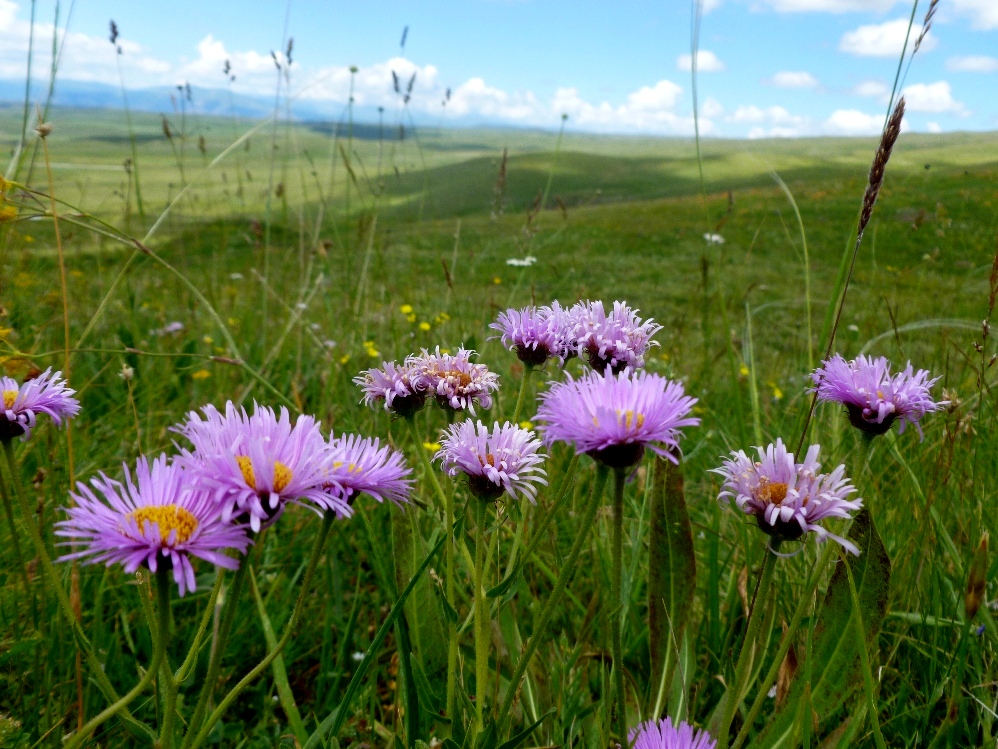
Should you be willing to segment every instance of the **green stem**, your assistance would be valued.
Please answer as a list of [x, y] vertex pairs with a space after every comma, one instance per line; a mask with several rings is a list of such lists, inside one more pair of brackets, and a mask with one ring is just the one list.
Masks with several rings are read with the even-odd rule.
[[234, 620], [241, 591], [246, 579], [249, 561], [244, 557], [234, 577], [233, 582], [228, 593], [217, 639], [210, 655], [208, 668], [193, 716], [189, 724], [190, 726], [182, 744], [183, 749], [189, 747], [193, 735], [191, 730], [200, 724], [204, 717], [213, 691], [218, 678], [222, 658]]
[[619, 742], [624, 749], [628, 749], [626, 709], [626, 696], [624, 682], [624, 671], [621, 626], [621, 618], [623, 609], [622, 590], [622, 554], [623, 538], [624, 486], [627, 474], [626, 469], [616, 468], [614, 472], [613, 521], [611, 545], [612, 568], [610, 597], [612, 602], [610, 622], [613, 684], [613, 697], [611, 714], [612, 722], [616, 727]]
[[497, 724], [501, 729], [510, 712], [527, 668], [540, 640], [545, 636], [552, 614], [556, 610], [570, 578], [575, 572], [578, 558], [584, 544], [593, 528], [608, 475], [608, 469], [598, 464], [591, 493], [580, 524], [579, 529], [570, 551], [564, 562], [554, 587], [540, 615], [537, 625], [517, 663], [509, 683], [508, 689], [499, 713]]
[[[325, 546], [325, 543], [335, 519], [335, 514], [327, 511], [323, 518], [323, 522], [305, 572], [295, 607], [282, 635], [275, 648], [241, 680], [236, 685], [223, 699], [200, 728], [191, 745], [195, 749], [203, 744], [213, 727], [241, 692], [269, 667], [273, 660], [278, 656], [296, 628], [306, 599], [310, 591], [312, 579]], [[198, 723], [191, 722], [191, 731], [198, 729]]]
[[512, 420], [513, 424], [518, 424], [530, 378], [534, 370], [534, 366], [530, 364], [525, 364], [524, 374], [522, 380], [516, 403]]
[[487, 608], [488, 604], [485, 593], [484, 582], [484, 568], [486, 544], [485, 529], [488, 519], [488, 502], [477, 498], [473, 500], [476, 510], [474, 587], [475, 681], [476, 734], [484, 731], [484, 710], [486, 686], [488, 679], [488, 639], [486, 627], [489, 626]]
[[179, 684], [187, 679], [191, 670], [196, 662], [198, 653], [201, 647], [204, 635], [210, 622], [223, 581], [225, 568], [216, 567], [216, 580], [208, 601], [198, 629], [189, 651], [184, 661], [176, 673], [175, 678]]
[[414, 444], [414, 448], [435, 492], [436, 497], [439, 501], [440, 505], [446, 507], [447, 501], [447, 497], [440, 484], [435, 471], [426, 453], [421, 436], [419, 435], [413, 416], [408, 416], [405, 420], [412, 439]]
[[842, 563], [845, 567], [847, 573], [854, 614], [853, 619], [856, 629], [857, 642], [864, 679], [864, 687], [869, 709], [869, 714], [877, 749], [886, 749], [886, 745], [880, 728], [878, 715], [879, 711], [874, 692], [871, 667], [867, 650], [866, 635], [861, 608], [846, 550], [842, 550]]
[[[775, 683], [779, 670], [793, 641], [794, 635], [807, 612], [813, 595], [835, 551], [832, 543], [826, 542], [822, 554], [812, 571], [788, 628], [784, 634], [779, 648], [762, 684], [770, 685]], [[760, 689], [733, 744], [731, 749], [740, 749], [747, 739], [749, 732], [757, 717], [767, 696], [767, 689]]]
[[[17, 564], [20, 570], [26, 598], [32, 601], [32, 608], [34, 611], [34, 602], [23, 554], [21, 550], [13, 509], [6, 487], [6, 483], [3, 481], [2, 474], [0, 474], [0, 493], [4, 506], [4, 511], [10, 528], [11, 538]], [[37, 623], [37, 615], [35, 619]]]
[[[451, 722], [451, 735], [453, 738], [457, 717], [456, 682], [458, 658], [458, 642], [456, 621], [447, 616], [448, 649], [446, 691], [446, 716]], [[455, 573], [453, 539], [453, 529], [455, 520], [454, 503], [454, 492], [450, 491], [446, 497], [445, 512], [445, 532], [448, 537], [444, 547], [445, 553], [445, 598], [452, 611], [456, 611], [455, 602]]]
[[746, 635], [737, 661], [733, 683], [726, 695], [722, 721], [717, 738], [719, 749], [727, 749], [730, 738], [730, 727], [753, 663], [755, 645], [768, 602], [769, 594], [777, 555], [773, 552], [777, 551], [780, 543], [779, 539], [773, 539], [767, 547], [764, 559], [764, 563], [753, 609], [750, 613]]
[[164, 564], [165, 560], [161, 559], [156, 573], [158, 601], [158, 622], [154, 644], [154, 651], [152, 661], [143, 676], [133, 689], [88, 722], [66, 742], [65, 749], [75, 749], [83, 744], [94, 730], [124, 708], [144, 691], [154, 678], [164, 657], [169, 636], [170, 608], [170, 598], [169, 594], [171, 582], [169, 568]]
[[[21, 484], [19, 471], [11, 440], [1, 440], [7, 469], [9, 473], [12, 490], [22, 515], [22, 521], [30, 536], [36, 553], [65, 618], [72, 629], [77, 646], [85, 655], [91, 672], [103, 694], [110, 702], [117, 703], [120, 698], [107, 676], [76, 616], [60, 579], [52, 563], [40, 531], [34, 520]], [[121, 708], [122, 718], [134, 733], [155, 739], [155, 734], [146, 726], [136, 721], [127, 708]]]

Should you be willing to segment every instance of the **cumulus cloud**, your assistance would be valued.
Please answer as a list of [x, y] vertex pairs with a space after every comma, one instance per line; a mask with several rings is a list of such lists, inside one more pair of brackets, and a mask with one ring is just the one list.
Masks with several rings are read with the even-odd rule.
[[[839, 50], [856, 56], [897, 57], [903, 49], [909, 26], [909, 19], [901, 18], [879, 24], [865, 25], [844, 34], [839, 43]], [[935, 48], [939, 44], [930, 31], [922, 41], [920, 51], [927, 52]], [[913, 28], [909, 48], [919, 33], [919, 28]]]
[[949, 0], [956, 13], [970, 18], [974, 28], [988, 30], [998, 28], [998, 4], [993, 0]]
[[[725, 70], [725, 65], [713, 52], [706, 50], [697, 50], [697, 68], [698, 72], [719, 72]], [[682, 54], [677, 58], [676, 65], [677, 69], [681, 71], [690, 72], [692, 65], [692, 55], [688, 54]]]
[[868, 80], [858, 83], [852, 90], [853, 95], [868, 98], [873, 98], [886, 104], [889, 99], [890, 88], [884, 82], [873, 80]]
[[948, 58], [945, 65], [948, 71], [957, 72], [971, 72], [986, 73], [998, 71], [998, 58], [984, 55], [972, 55], [970, 56], [956, 56]]
[[755, 105], [739, 106], [732, 115], [727, 118], [729, 122], [747, 124], [752, 125], [747, 134], [750, 139], [769, 137], [794, 137], [807, 133], [810, 128], [810, 123], [807, 117], [792, 114], [782, 106], [771, 106], [767, 108], [762, 108]]
[[820, 87], [820, 82], [811, 74], [805, 71], [779, 71], [768, 82], [776, 87], [792, 89], [815, 89]]
[[940, 81], [930, 84], [917, 83], [907, 86], [903, 90], [908, 110], [914, 112], [939, 113], [949, 113], [961, 116], [970, 115], [963, 103], [955, 100], [952, 95], [950, 84], [945, 81]]
[[938, 122], [931, 121], [927, 123], [926, 128], [927, 132], [936, 134], [942, 132], [942, 129]]
[[898, 0], [765, 0], [766, 4], [778, 12], [827, 12], [836, 13], [859, 12], [884, 12], [895, 6]]
[[883, 115], [871, 115], [855, 109], [841, 109], [836, 111], [824, 122], [824, 130], [830, 134], [853, 136], [860, 135], [879, 135], [882, 131], [884, 120]]

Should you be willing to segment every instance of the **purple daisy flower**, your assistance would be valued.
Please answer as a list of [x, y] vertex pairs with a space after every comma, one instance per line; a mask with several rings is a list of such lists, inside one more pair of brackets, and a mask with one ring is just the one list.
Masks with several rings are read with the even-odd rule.
[[557, 358], [562, 365], [570, 352], [565, 338], [569, 335], [570, 324], [567, 312], [555, 301], [551, 306], [539, 307], [525, 307], [519, 310], [511, 309], [499, 314], [497, 322], [490, 324], [490, 328], [499, 331], [502, 344], [515, 353], [520, 361], [531, 366], [541, 366], [550, 358]]
[[75, 505], [64, 509], [69, 518], [55, 523], [55, 535], [72, 540], [61, 545], [83, 544], [85, 549], [62, 556], [58, 561], [84, 559], [86, 563], [122, 564], [127, 573], [132, 574], [142, 565], [155, 573], [159, 564], [169, 565], [181, 596], [197, 587], [194, 572], [189, 556], [194, 556], [221, 567], [232, 570], [238, 568], [240, 561], [226, 554], [225, 550], [236, 550], [244, 555], [250, 543], [246, 525], [235, 525], [222, 518], [220, 509], [208, 492], [191, 488], [190, 478], [179, 463], [170, 462], [165, 454], [151, 462], [141, 455], [136, 462], [134, 481], [128, 467], [124, 465], [124, 484], [103, 474], [90, 481], [102, 498], [83, 482], [78, 483], [78, 493], [70, 493]]
[[[567, 381], [553, 383], [549, 391], [540, 395], [541, 403], [536, 419], [545, 423], [540, 426], [547, 444], [557, 441], [571, 442], [577, 451], [592, 455], [596, 460], [615, 468], [627, 467], [640, 462], [645, 446], [677, 463], [681, 427], [699, 425], [700, 419], [688, 415], [697, 399], [685, 395], [683, 384], [644, 371], [636, 373], [626, 369], [619, 374], [591, 372], [576, 380], [569, 376]], [[664, 450], [654, 443], [663, 443]]]
[[473, 363], [469, 360], [476, 352], [460, 348], [456, 355], [442, 354], [438, 346], [432, 355], [424, 349], [421, 356], [413, 360], [419, 371], [426, 379], [430, 390], [436, 394], [438, 404], [442, 407], [457, 410], [466, 410], [475, 415], [475, 403], [487, 409], [491, 407], [492, 401], [491, 393], [499, 388], [498, 375], [489, 371], [486, 365]]
[[795, 458], [779, 439], [765, 448], [757, 447], [759, 459], [753, 460], [743, 451], [733, 452], [720, 468], [711, 470], [725, 478], [718, 500], [726, 504], [732, 499], [744, 513], [755, 517], [760, 529], [778, 540], [798, 540], [809, 532], [815, 533], [819, 542], [831, 537], [854, 555], [860, 554], [858, 548], [846, 539], [833, 534], [818, 523], [827, 518], [851, 518], [850, 512], [862, 507], [862, 498], [848, 499], [856, 491], [845, 474], [845, 467], [840, 465], [828, 475], [819, 473], [821, 466], [818, 462], [819, 445], [811, 445], [803, 463], [795, 463]]
[[373, 368], [363, 372], [352, 381], [364, 390], [363, 403], [374, 408], [383, 401], [385, 410], [406, 418], [417, 412], [424, 406], [429, 382], [422, 373], [421, 360], [415, 357], [410, 357], [401, 365], [393, 362], [384, 362], [380, 368]]
[[9, 377], [0, 377], [0, 397], [3, 407], [0, 422], [0, 440], [6, 441], [21, 435], [23, 441], [28, 439], [35, 425], [38, 412], [46, 414], [58, 425], [79, 413], [80, 407], [78, 400], [73, 397], [75, 391], [67, 387], [59, 372], [52, 374], [51, 369], [47, 369], [44, 373], [19, 385], [15, 380]]
[[411, 469], [407, 466], [401, 453], [392, 449], [388, 445], [380, 446], [378, 438], [363, 438], [349, 433], [337, 438], [331, 438], [329, 444], [331, 463], [325, 478], [324, 487], [326, 494], [334, 500], [322, 508], [339, 513], [344, 504], [351, 507], [358, 494], [366, 493], [380, 502], [391, 500], [401, 507], [408, 503], [412, 484]]
[[450, 426], [441, 442], [442, 448], [433, 458], [442, 460], [442, 469], [453, 478], [460, 472], [468, 476], [470, 488], [475, 497], [493, 502], [505, 492], [513, 499], [524, 497], [532, 503], [536, 502], [537, 484], [546, 484], [544, 469], [540, 467], [546, 457], [538, 452], [542, 442], [532, 432], [507, 422], [501, 425], [496, 421], [491, 431], [480, 421], [474, 423], [469, 420]]
[[247, 514], [252, 531], [258, 532], [264, 523], [272, 523], [281, 515], [287, 502], [305, 499], [325, 510], [331, 509], [344, 516], [352, 513], [347, 503], [325, 493], [322, 488], [331, 462], [328, 447], [313, 416], [300, 415], [292, 427], [287, 409], [282, 407], [279, 418], [272, 409], [256, 405], [252, 416], [228, 401], [224, 416], [212, 404], [203, 408], [205, 419], [195, 412], [189, 413], [187, 422], [172, 429], [187, 438], [194, 445], [194, 453], [184, 450], [180, 458], [198, 486], [208, 491], [221, 506], [223, 521]]
[[650, 720], [637, 726], [630, 731], [629, 738], [631, 749], [715, 749], [717, 742], [705, 730], [695, 729], [683, 720], [674, 726], [670, 717], [658, 721]]
[[644, 365], [644, 354], [649, 346], [660, 345], [651, 339], [662, 327], [650, 319], [644, 322], [623, 302], [615, 301], [611, 312], [608, 316], [601, 301], [577, 303], [569, 312], [574, 323], [573, 330], [578, 354], [586, 356], [589, 363], [595, 370], [602, 372], [609, 366], [616, 375], [625, 368], [638, 369]]
[[930, 389], [940, 378], [931, 379], [928, 370], [914, 371], [910, 361], [904, 370], [892, 376], [890, 370], [891, 366], [886, 357], [874, 358], [861, 355], [849, 362], [838, 353], [811, 374], [818, 400], [837, 402], [845, 406], [852, 425], [870, 435], [880, 435], [886, 433], [895, 421], [899, 421], [899, 433], [903, 433], [908, 423], [913, 424], [923, 437], [919, 421], [927, 412], [933, 412], [946, 405], [947, 401], [935, 402], [930, 395]]

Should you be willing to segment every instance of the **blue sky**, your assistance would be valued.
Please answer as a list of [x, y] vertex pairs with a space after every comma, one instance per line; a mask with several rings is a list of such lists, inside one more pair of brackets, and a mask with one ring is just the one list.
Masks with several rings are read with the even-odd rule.
[[[293, 2], [173, 0], [168, 3], [76, 0], [66, 36], [60, 78], [118, 84], [115, 53], [107, 38], [109, 19], [119, 24], [125, 85], [138, 88], [188, 81], [195, 85], [222, 89], [226, 84], [220, 68], [228, 58], [237, 77], [232, 87], [241, 93], [272, 96], [277, 75], [269, 53], [284, 47], [285, 31], [295, 39], [290, 87], [301, 99], [342, 104], [348, 96], [351, 64], [357, 66], [355, 93], [358, 105], [396, 107], [391, 71], [405, 80], [417, 73], [410, 107], [424, 118], [555, 128], [566, 113], [569, 128], [597, 132], [688, 134], [692, 129], [689, 63], [691, 6], [684, 0], [506, 0], [335, 2]], [[912, 4], [890, 0], [707, 0], [701, 26], [700, 101], [703, 130], [709, 135], [740, 137], [878, 133]], [[998, 0], [941, 0], [930, 32], [907, 74], [908, 128], [917, 131], [998, 129]], [[23, 80], [30, 0], [0, 0], [0, 78]], [[39, 0], [35, 31], [50, 48], [55, 12], [54, 0]], [[922, 0], [916, 18], [916, 34], [929, 1]], [[410, 27], [404, 50], [398, 45], [405, 26]], [[65, 27], [67, 6], [64, 1], [58, 27]], [[453, 92], [446, 109], [440, 105], [448, 88]], [[48, 66], [46, 49], [35, 66]]]

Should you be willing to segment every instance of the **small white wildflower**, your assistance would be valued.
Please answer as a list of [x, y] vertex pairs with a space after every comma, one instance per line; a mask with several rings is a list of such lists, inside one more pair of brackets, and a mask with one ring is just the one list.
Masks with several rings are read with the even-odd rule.
[[715, 233], [705, 233], [703, 236], [706, 241], [710, 244], [716, 244], [718, 245], [726, 243], [724, 237], [719, 234]]
[[122, 365], [121, 371], [119, 373], [120, 378], [126, 381], [131, 381], [134, 376], [134, 369], [126, 363]]
[[355, 662], [359, 662], [363, 660], [366, 654], [362, 651], [357, 651], [352, 654], [352, 658]]
[[537, 258], [529, 255], [521, 259], [519, 258], [511, 258], [506, 260], [506, 265], [517, 267], [528, 267], [537, 262]]
[[240, 273], [238, 272], [234, 272], [229, 275], [230, 280], [236, 281], [241, 280], [243, 280], [244, 276]]

